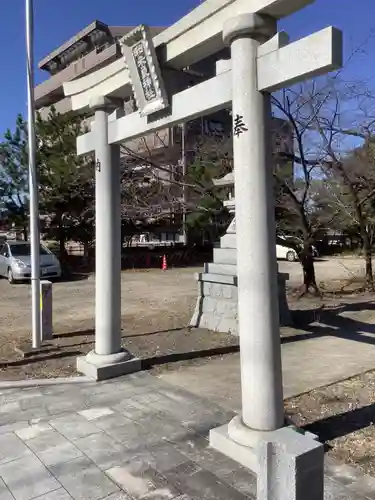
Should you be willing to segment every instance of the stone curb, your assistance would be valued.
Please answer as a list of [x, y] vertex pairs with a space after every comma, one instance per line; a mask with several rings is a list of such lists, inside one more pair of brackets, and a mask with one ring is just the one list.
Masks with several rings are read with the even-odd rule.
[[225, 346], [199, 350], [176, 353], [164, 354], [157, 356], [140, 358], [142, 370], [148, 370], [155, 366], [182, 361], [197, 359], [228, 354], [236, 353], [240, 351], [239, 345], [229, 345]]
[[74, 377], [57, 378], [41, 379], [30, 379], [10, 381], [0, 381], [0, 390], [13, 389], [20, 389], [25, 388], [42, 386], [63, 385], [71, 385], [81, 383], [93, 382], [93, 379], [88, 377], [82, 376], [78, 376]]
[[[154, 366], [181, 361], [197, 359], [208, 357], [235, 353], [239, 352], [239, 345], [228, 345], [230, 346], [217, 347], [209, 349], [166, 354], [157, 356], [140, 358], [140, 370], [136, 370], [136, 372], [149, 370]], [[92, 382], [96, 380], [94, 378], [86, 376], [76, 376], [74, 377], [39, 379], [30, 379], [10, 381], [0, 381], [0, 390], [11, 389], [56, 385], [73, 384]]]

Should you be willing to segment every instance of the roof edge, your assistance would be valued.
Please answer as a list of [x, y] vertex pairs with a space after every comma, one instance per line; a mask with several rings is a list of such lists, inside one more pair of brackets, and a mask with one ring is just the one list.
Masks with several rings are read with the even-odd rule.
[[71, 38], [42, 59], [38, 64], [38, 69], [45, 69], [44, 67], [56, 57], [69, 48], [86, 35], [96, 29], [100, 29], [104, 30], [109, 31], [108, 25], [98, 20], [95, 20]]

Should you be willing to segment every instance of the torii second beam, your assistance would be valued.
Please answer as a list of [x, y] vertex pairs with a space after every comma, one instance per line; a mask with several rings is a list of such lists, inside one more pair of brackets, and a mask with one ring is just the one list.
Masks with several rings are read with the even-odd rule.
[[[258, 89], [262, 91], [274, 91], [310, 77], [318, 76], [341, 67], [342, 61], [342, 32], [335, 28], [329, 27], [286, 46], [265, 53], [261, 48], [258, 60]], [[207, 114], [231, 106], [232, 86], [231, 72], [228, 71], [209, 80], [176, 94], [172, 97], [171, 104], [172, 113], [156, 120], [140, 116], [138, 111], [117, 120], [109, 122], [108, 137], [109, 144], [119, 143], [125, 140], [131, 140], [162, 128], [193, 119], [198, 115]], [[77, 155], [87, 154], [94, 151], [96, 141], [93, 123], [93, 130], [77, 138]]]

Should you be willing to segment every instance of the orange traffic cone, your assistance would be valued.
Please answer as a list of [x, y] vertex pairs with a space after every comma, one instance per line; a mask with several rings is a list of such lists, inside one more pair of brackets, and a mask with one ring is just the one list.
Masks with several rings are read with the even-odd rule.
[[164, 254], [162, 261], [162, 268], [160, 269], [164, 270], [167, 270], [168, 268], [166, 255]]

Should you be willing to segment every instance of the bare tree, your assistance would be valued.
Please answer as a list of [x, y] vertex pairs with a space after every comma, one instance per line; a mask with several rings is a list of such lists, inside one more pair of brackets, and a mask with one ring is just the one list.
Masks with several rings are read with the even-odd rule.
[[273, 104], [277, 114], [282, 116], [290, 126], [294, 145], [290, 150], [283, 148], [281, 152], [276, 152], [276, 163], [284, 159], [284, 166], [274, 169], [277, 209], [289, 218], [290, 226], [294, 227], [294, 233], [302, 239], [302, 248], [298, 250], [300, 260], [303, 270], [303, 284], [301, 288], [301, 295], [308, 293], [311, 288], [318, 295], [319, 289], [316, 281], [312, 246], [316, 232], [320, 227], [319, 220], [316, 216], [312, 195], [313, 191], [314, 175], [320, 168], [320, 158], [311, 141], [309, 123], [304, 115], [304, 102], [299, 91], [292, 89], [286, 89], [277, 96], [273, 96]]
[[315, 95], [309, 103], [314, 118], [310, 127], [319, 135], [324, 153], [321, 159], [322, 168], [329, 180], [340, 186], [339, 194], [332, 193], [337, 207], [341, 209], [342, 215], [351, 220], [351, 224], [357, 226], [362, 242], [365, 261], [365, 270], [366, 284], [369, 289], [374, 290], [374, 285], [372, 259], [372, 249], [375, 214], [374, 208], [375, 186], [374, 139], [375, 113], [375, 101], [373, 95], [364, 85], [359, 82], [349, 84], [335, 79], [325, 97]]
[[[226, 214], [222, 201], [224, 197], [218, 188], [213, 185], [212, 178], [223, 174], [233, 167], [228, 148], [229, 138], [224, 135], [219, 135], [210, 137], [204, 134], [191, 134], [184, 152], [187, 168], [183, 169], [183, 163], [181, 142], [177, 142], [175, 136], [173, 145], [161, 134], [156, 133], [151, 144], [148, 137], [142, 138], [135, 144], [121, 145], [122, 163], [122, 219], [131, 228], [130, 235], [162, 223], [182, 224], [182, 215], [203, 214], [209, 219]], [[157, 148], [153, 147], [157, 141]]]
[[[374, 289], [372, 262], [372, 240], [374, 229], [375, 168], [374, 153], [375, 100], [368, 88], [360, 82], [345, 82], [336, 75], [334, 77], [315, 81], [295, 89], [286, 90], [274, 103], [277, 109], [284, 114], [293, 126], [296, 147], [291, 159], [296, 166], [298, 182], [292, 186], [278, 176], [279, 185], [291, 208], [298, 216], [299, 225], [304, 241], [304, 252], [301, 256], [302, 265], [307, 262], [312, 274], [312, 265], [307, 249], [314, 237], [316, 230], [323, 226], [328, 227], [340, 220], [343, 225], [356, 226], [362, 241], [365, 260], [366, 283], [368, 288]], [[305, 273], [308, 269], [304, 268], [305, 279], [309, 280]]]

